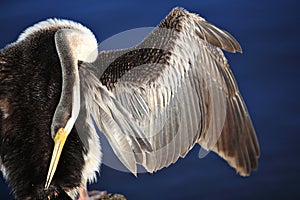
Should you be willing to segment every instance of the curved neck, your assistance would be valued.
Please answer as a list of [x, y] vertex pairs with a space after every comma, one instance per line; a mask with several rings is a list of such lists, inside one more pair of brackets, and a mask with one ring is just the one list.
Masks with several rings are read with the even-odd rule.
[[74, 125], [77, 118], [79, 114], [80, 108], [80, 85], [78, 68], [76, 56], [77, 44], [72, 40], [74, 37], [74, 30], [66, 29], [61, 29], [56, 32], [55, 37], [55, 41], [56, 47], [60, 61], [61, 65], [62, 73], [62, 90], [60, 100], [55, 111], [51, 127], [51, 134], [54, 139], [56, 133], [59, 128], [64, 127], [69, 134]]

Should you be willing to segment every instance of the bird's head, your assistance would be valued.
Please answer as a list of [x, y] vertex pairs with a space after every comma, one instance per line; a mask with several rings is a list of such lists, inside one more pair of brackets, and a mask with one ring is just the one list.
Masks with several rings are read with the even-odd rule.
[[47, 32], [51, 31], [55, 31], [54, 38], [56, 51], [60, 62], [62, 75], [62, 86], [60, 99], [52, 119], [51, 130], [51, 135], [54, 141], [54, 147], [46, 181], [45, 189], [49, 188], [51, 182], [57, 167], [64, 144], [75, 123], [80, 111], [80, 84], [78, 66], [78, 61], [91, 62], [95, 60], [98, 54], [97, 47], [97, 42], [92, 32], [85, 27], [77, 23], [71, 21], [65, 20], [50, 19], [39, 23], [28, 29], [21, 35], [18, 41], [20, 41], [33, 34], [39, 31]]

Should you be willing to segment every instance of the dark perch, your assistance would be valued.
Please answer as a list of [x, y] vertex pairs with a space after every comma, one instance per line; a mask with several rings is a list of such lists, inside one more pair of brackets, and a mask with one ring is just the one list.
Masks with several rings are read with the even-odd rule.
[[123, 195], [119, 194], [106, 194], [100, 199], [103, 200], [126, 200], [126, 199]]

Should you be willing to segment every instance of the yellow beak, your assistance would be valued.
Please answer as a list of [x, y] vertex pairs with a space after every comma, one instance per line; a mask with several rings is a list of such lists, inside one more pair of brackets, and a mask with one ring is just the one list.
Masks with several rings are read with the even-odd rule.
[[48, 189], [49, 187], [55, 172], [62, 152], [63, 147], [68, 136], [68, 132], [66, 129], [62, 128], [60, 128], [57, 132], [55, 137], [54, 140], [55, 146], [54, 144], [54, 149], [52, 155], [51, 162], [48, 171], [47, 179], [46, 180], [45, 189]]

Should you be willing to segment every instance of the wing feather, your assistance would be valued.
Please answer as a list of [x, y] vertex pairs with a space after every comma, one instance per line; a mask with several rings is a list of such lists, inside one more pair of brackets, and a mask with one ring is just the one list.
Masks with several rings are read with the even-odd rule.
[[254, 129], [244, 102], [240, 94], [233, 75], [230, 70], [226, 59], [220, 48], [233, 52], [241, 52], [241, 48], [237, 41], [229, 33], [214, 26], [197, 15], [188, 12], [182, 9], [176, 8], [139, 45], [130, 49], [108, 52], [101, 52], [93, 64], [96, 68], [93, 73], [99, 78], [91, 88], [96, 86], [94, 100], [97, 105], [92, 114], [97, 124], [107, 137], [114, 151], [124, 165], [132, 171], [136, 172], [135, 164], [141, 164], [148, 172], [154, 172], [175, 162], [180, 157], [184, 157], [195, 144], [199, 143], [204, 149], [215, 151], [242, 175], [248, 175], [252, 169], [256, 169], [259, 155], [259, 148]]
[[112, 148], [116, 155], [120, 160], [132, 173], [136, 174], [137, 172], [136, 163], [142, 161], [141, 155], [143, 151], [152, 151], [150, 142], [144, 139], [145, 137], [141, 131], [133, 122], [130, 115], [123, 108], [115, 98], [113, 94], [104, 86], [99, 81], [99, 79], [94, 76], [93, 69], [90, 64], [86, 63], [79, 68], [82, 94], [81, 100], [86, 107], [87, 116], [91, 116], [90, 120], [92, 124], [94, 119], [97, 126], [105, 135]]

